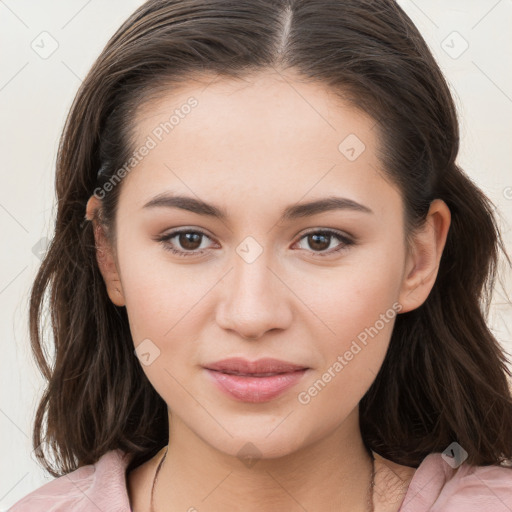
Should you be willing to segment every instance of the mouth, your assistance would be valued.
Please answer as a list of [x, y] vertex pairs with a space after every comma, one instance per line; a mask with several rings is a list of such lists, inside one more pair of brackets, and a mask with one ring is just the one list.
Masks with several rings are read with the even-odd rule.
[[215, 371], [219, 371], [228, 374], [232, 374], [250, 376], [262, 376], [262, 377], [286, 373], [308, 369], [308, 367], [281, 360], [270, 358], [264, 358], [252, 362], [242, 358], [230, 358], [206, 365], [205, 368]]
[[309, 368], [289, 362], [266, 358], [252, 362], [239, 358], [231, 358], [208, 365], [204, 367], [207, 374], [219, 390], [238, 401], [254, 403], [266, 402], [276, 398], [295, 385], [301, 380]]
[[[215, 370], [208, 368], [206, 368], [212, 371], [216, 371], [227, 375], [234, 375], [246, 377], [270, 377], [272, 376], [286, 374], [292, 372], [278, 372], [256, 373], [246, 373], [231, 371], [227, 371]], [[296, 371], [302, 371], [302, 369], [300, 370], [293, 370]]]

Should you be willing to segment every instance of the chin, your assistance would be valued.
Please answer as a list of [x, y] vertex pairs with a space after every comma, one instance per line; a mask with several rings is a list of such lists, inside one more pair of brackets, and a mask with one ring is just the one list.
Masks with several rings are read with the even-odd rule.
[[212, 438], [210, 431], [205, 437], [201, 436], [205, 442], [215, 449], [229, 456], [238, 458], [244, 463], [259, 459], [275, 459], [288, 456], [300, 450], [310, 443], [304, 438], [303, 425], [301, 429], [303, 432], [291, 432], [283, 426], [286, 421], [275, 429], [275, 424], [269, 428], [260, 426], [247, 430], [242, 433], [240, 429], [231, 429], [232, 438], [223, 431], [222, 438]]

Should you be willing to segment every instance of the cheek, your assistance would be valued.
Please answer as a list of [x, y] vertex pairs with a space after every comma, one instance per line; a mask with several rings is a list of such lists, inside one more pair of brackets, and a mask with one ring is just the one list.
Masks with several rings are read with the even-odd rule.
[[[187, 400], [187, 396], [178, 383], [184, 380], [182, 373], [184, 368], [183, 360], [193, 365], [200, 359], [197, 353], [198, 327], [200, 323], [197, 316], [200, 311], [200, 299], [208, 290], [208, 286], [202, 286], [191, 275], [194, 266], [179, 267], [154, 256], [147, 251], [140, 250], [131, 252], [120, 264], [127, 312], [133, 344], [144, 372], [154, 388], [167, 403], [172, 405]], [[144, 359], [145, 353], [150, 355]]]
[[[145, 244], [138, 241], [126, 239], [119, 252], [119, 263], [123, 290], [128, 315], [134, 341], [152, 336], [157, 339], [170, 338], [170, 333], [166, 336], [170, 329], [176, 329], [175, 325], [187, 324], [194, 315], [194, 308], [211, 286], [207, 273], [199, 271], [197, 265], [181, 265], [171, 262], [165, 251], [154, 242]], [[139, 247], [136, 251], [127, 247]]]
[[147, 338], [158, 340], [172, 327], [173, 313], [177, 310], [178, 294], [176, 287], [165, 283], [155, 275], [157, 268], [137, 267], [134, 260], [131, 265], [127, 266], [123, 283], [123, 290], [133, 339], [136, 345], [139, 339]]
[[[317, 368], [313, 379], [301, 390], [303, 394], [298, 397], [301, 404], [309, 404], [311, 413], [323, 414], [325, 410], [331, 411], [333, 424], [342, 421], [351, 410], [355, 408], [375, 379], [383, 363], [389, 344], [395, 320], [400, 308], [391, 292], [392, 284], [386, 278], [378, 281], [368, 279], [365, 283], [355, 280], [347, 280], [347, 290], [342, 293], [334, 293], [324, 296], [323, 302], [311, 307], [322, 315], [330, 329], [322, 329], [322, 335], [316, 334], [317, 348], [322, 364]], [[351, 286], [355, 287], [347, 293]]]
[[337, 268], [333, 267], [302, 275], [295, 280], [297, 284], [296, 292], [317, 316], [318, 320], [323, 324], [328, 338], [346, 340], [356, 335], [365, 328], [372, 325], [391, 308], [399, 296], [402, 273], [402, 264], [399, 254], [388, 253], [385, 249], [374, 246], [367, 251], [358, 253], [348, 258]]
[[359, 253], [356, 258], [346, 259], [343, 266], [336, 269], [330, 269], [320, 281], [318, 274], [310, 278], [301, 280], [301, 287], [298, 294], [309, 299], [305, 301], [315, 315], [308, 315], [312, 339], [316, 340], [317, 351], [321, 356], [322, 367], [318, 373], [331, 372], [324, 377], [333, 393], [325, 393], [324, 400], [334, 402], [339, 399], [340, 394], [361, 397], [376, 376], [385, 357], [395, 320], [401, 306], [397, 303], [402, 272], [400, 256], [397, 251], [393, 254], [389, 246], [381, 247], [373, 246], [371, 250]]

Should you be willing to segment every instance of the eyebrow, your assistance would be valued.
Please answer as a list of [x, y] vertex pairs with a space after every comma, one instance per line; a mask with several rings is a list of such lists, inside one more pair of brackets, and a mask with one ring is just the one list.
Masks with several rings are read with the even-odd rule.
[[[351, 210], [371, 214], [375, 213], [370, 208], [350, 199], [336, 196], [329, 197], [305, 203], [300, 203], [289, 206], [284, 210], [279, 221], [283, 222], [314, 215], [334, 210]], [[180, 195], [174, 195], [167, 193], [163, 193], [154, 197], [143, 206], [143, 208], [153, 208], [162, 207], [183, 209], [200, 215], [209, 216], [224, 221], [228, 218], [227, 212], [222, 208], [192, 197]]]

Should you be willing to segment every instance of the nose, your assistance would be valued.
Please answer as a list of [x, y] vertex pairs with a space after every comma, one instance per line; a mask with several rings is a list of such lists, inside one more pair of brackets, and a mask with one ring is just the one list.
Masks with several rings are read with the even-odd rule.
[[279, 275], [281, 272], [270, 267], [263, 253], [260, 257], [250, 263], [235, 255], [233, 268], [222, 281], [223, 285], [221, 289], [222, 298], [219, 302], [216, 313], [217, 324], [223, 329], [235, 331], [239, 336], [249, 340], [255, 340], [260, 338], [269, 331], [285, 329], [290, 326], [293, 317], [292, 304], [293, 293], [286, 284], [284, 276]]

